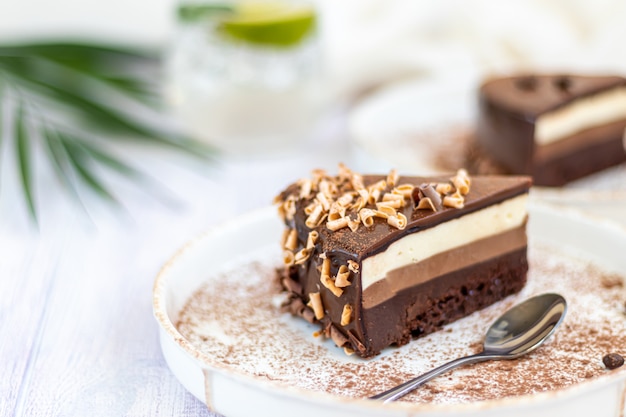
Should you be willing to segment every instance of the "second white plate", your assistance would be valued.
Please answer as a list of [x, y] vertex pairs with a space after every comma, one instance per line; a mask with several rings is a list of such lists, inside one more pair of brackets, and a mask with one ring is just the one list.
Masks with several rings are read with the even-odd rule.
[[[450, 172], [464, 164], [464, 152], [474, 132], [477, 107], [477, 89], [481, 80], [468, 75], [464, 78], [421, 78], [399, 82], [382, 89], [366, 98], [350, 112], [348, 125], [350, 137], [359, 151], [360, 158], [377, 167], [395, 167], [401, 172], [414, 175]], [[626, 164], [622, 164], [573, 182], [561, 188], [542, 188], [540, 192], [551, 198], [589, 201], [589, 192], [603, 200], [619, 199], [626, 206]]]

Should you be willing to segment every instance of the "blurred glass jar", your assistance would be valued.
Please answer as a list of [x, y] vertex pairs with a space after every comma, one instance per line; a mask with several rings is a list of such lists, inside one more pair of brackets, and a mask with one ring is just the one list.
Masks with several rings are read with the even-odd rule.
[[293, 144], [307, 135], [318, 121], [327, 99], [327, 92], [323, 85], [323, 67], [317, 29], [317, 13], [309, 2], [281, 0], [244, 0], [228, 2], [180, 3], [178, 13], [178, 32], [166, 58], [167, 96], [175, 112], [189, 133], [214, 145], [226, 152], [246, 154], [276, 149]]

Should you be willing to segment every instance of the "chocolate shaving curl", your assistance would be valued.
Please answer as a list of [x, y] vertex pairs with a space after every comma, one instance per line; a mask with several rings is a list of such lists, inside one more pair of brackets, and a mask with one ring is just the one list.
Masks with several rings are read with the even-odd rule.
[[[421, 184], [418, 188], [417, 186], [419, 200], [416, 203], [416, 208], [420, 209], [430, 207], [435, 211], [439, 211], [443, 209], [442, 200], [441, 195], [437, 191], [433, 185], [429, 184]], [[422, 201], [426, 199], [428, 199], [425, 205]]]

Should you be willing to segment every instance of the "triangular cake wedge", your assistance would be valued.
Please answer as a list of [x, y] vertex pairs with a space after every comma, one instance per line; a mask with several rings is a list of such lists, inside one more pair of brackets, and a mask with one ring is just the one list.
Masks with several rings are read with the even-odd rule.
[[618, 76], [545, 75], [522, 75], [490, 79], [483, 83], [479, 91], [479, 113], [476, 136], [480, 148], [494, 161], [510, 173], [532, 175], [536, 185], [559, 186], [579, 178], [626, 161], [625, 137], [626, 123], [626, 79]]
[[289, 294], [288, 311], [320, 325], [321, 332], [347, 351], [366, 358], [374, 356], [387, 346], [407, 344], [412, 337], [429, 334], [445, 325], [517, 292], [525, 285], [527, 270], [526, 205], [531, 179], [524, 176], [484, 176], [468, 177], [464, 170], [454, 175], [435, 177], [398, 177], [394, 170], [388, 176], [360, 175], [341, 165], [337, 176], [331, 176], [320, 170], [291, 185], [277, 197], [279, 212], [287, 226], [281, 244], [284, 250], [285, 269], [281, 277], [282, 286]]

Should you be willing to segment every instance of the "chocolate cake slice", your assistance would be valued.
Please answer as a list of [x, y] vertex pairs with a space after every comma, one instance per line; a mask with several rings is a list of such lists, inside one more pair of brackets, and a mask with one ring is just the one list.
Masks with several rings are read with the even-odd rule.
[[626, 161], [625, 139], [626, 121], [626, 79], [618, 76], [538, 75], [522, 75], [488, 80], [481, 86], [479, 94], [479, 115], [477, 129], [477, 142], [483, 151], [510, 173], [532, 175], [535, 185], [559, 186], [571, 181]]
[[387, 346], [407, 344], [412, 337], [425, 335], [520, 290], [525, 285], [528, 266], [526, 256], [527, 241], [525, 229], [527, 218], [526, 202], [531, 181], [529, 177], [513, 176], [479, 176], [470, 178], [463, 169], [451, 177], [400, 177], [393, 171], [387, 176], [362, 176], [341, 165], [337, 176], [330, 176], [322, 171], [314, 171], [312, 178], [299, 180], [281, 193], [276, 200], [286, 227], [283, 239], [285, 269], [280, 273], [282, 286], [289, 294], [288, 311], [321, 326], [321, 332], [350, 353], [354, 352], [363, 357], [373, 357]]

